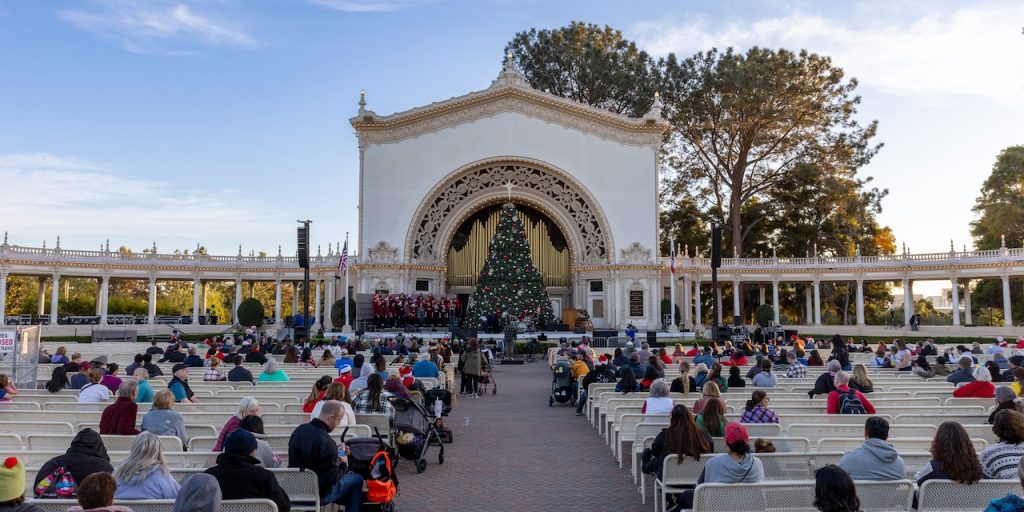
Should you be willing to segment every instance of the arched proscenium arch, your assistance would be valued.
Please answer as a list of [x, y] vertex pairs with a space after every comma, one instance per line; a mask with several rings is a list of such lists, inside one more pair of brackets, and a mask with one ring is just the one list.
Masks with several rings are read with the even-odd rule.
[[598, 204], [586, 188], [567, 173], [542, 162], [519, 158], [498, 158], [474, 163], [452, 173], [432, 189], [418, 208], [408, 231], [405, 247], [407, 260], [422, 263], [438, 263], [444, 260], [452, 231], [458, 227], [456, 220], [464, 218], [483, 204], [507, 193], [503, 185], [510, 181], [514, 186], [513, 197], [530, 203], [550, 216], [563, 231], [573, 250], [573, 261], [577, 263], [607, 263], [614, 252], [607, 221]]

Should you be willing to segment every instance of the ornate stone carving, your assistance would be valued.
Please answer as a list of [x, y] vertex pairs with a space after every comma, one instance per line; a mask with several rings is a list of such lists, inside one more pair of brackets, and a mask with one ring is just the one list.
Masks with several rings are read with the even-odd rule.
[[392, 246], [385, 241], [381, 240], [377, 244], [376, 246], [368, 249], [368, 262], [396, 262], [398, 259], [398, 249]]
[[411, 257], [420, 262], [440, 261], [444, 255], [439, 253], [445, 249], [437, 246], [442, 225], [462, 205], [473, 201], [474, 197], [504, 187], [507, 181], [517, 187], [526, 188], [548, 200], [572, 222], [569, 229], [574, 229], [581, 242], [580, 252], [582, 261], [589, 263], [608, 262], [608, 246], [605, 220], [593, 200], [583, 189], [568, 179], [534, 165], [523, 162], [512, 162], [486, 165], [472, 169], [447, 180], [435, 189], [420, 208], [414, 220]]
[[621, 256], [620, 261], [624, 263], [649, 263], [651, 260], [651, 249], [644, 249], [639, 242], [635, 242], [627, 248], [621, 250]]

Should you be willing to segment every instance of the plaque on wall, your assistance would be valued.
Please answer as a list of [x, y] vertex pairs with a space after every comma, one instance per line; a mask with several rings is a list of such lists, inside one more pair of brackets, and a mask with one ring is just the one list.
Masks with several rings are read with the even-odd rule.
[[644, 292], [641, 290], [631, 290], [629, 293], [629, 317], [644, 317]]

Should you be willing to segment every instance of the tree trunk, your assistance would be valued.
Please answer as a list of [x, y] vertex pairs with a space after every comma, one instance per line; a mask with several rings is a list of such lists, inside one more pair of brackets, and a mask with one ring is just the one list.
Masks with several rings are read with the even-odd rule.
[[729, 219], [731, 234], [730, 238], [731, 246], [728, 248], [731, 250], [732, 256], [738, 258], [742, 253], [742, 232], [741, 203], [740, 190], [734, 189], [731, 195]]

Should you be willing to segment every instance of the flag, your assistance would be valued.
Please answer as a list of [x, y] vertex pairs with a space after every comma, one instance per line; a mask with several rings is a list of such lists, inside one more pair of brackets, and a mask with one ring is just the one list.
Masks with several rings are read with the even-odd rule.
[[676, 255], [674, 243], [673, 241], [670, 246], [670, 270], [672, 274], [676, 274]]
[[339, 274], [343, 274], [346, 272], [348, 264], [348, 241], [346, 237], [346, 241], [340, 255], [338, 268]]

